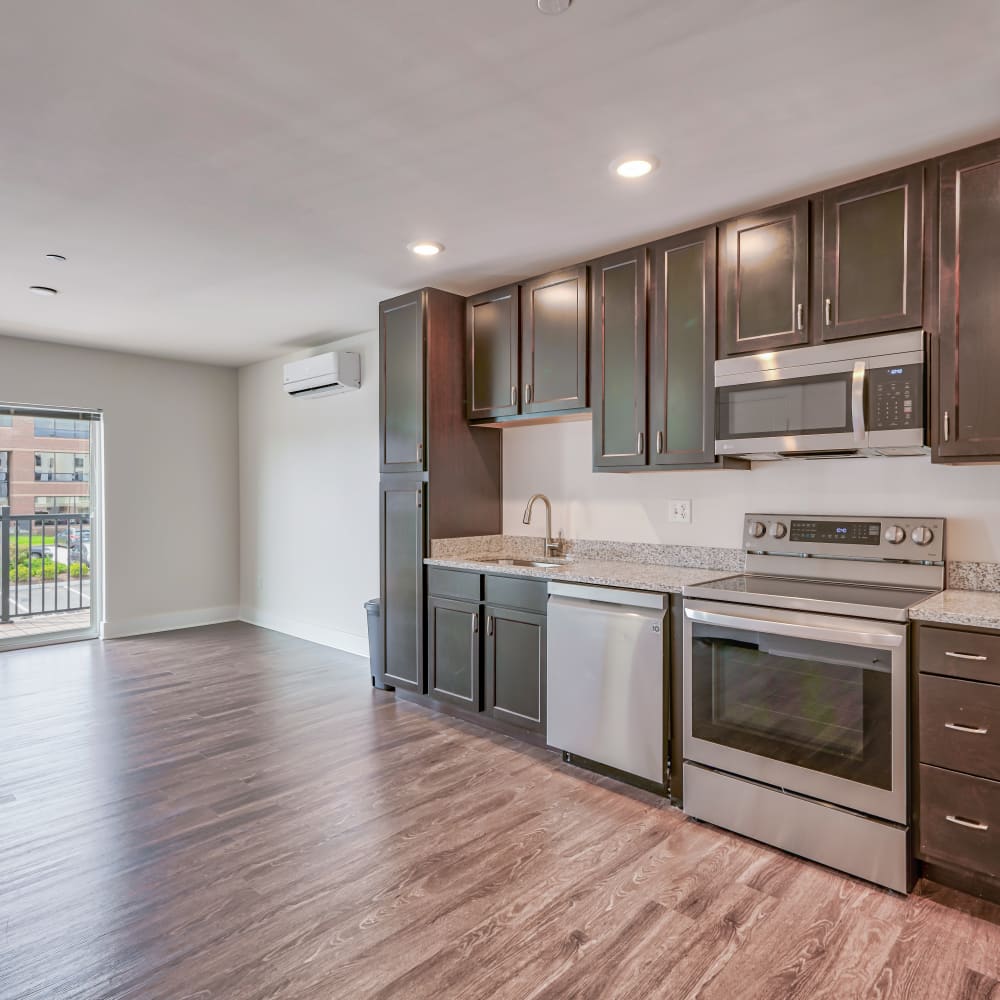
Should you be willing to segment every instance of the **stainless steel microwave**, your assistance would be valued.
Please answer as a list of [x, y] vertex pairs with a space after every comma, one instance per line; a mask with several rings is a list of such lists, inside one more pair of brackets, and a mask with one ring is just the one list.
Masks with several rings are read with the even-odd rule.
[[715, 363], [716, 454], [760, 460], [823, 456], [918, 455], [926, 452], [925, 411], [926, 338], [922, 329], [898, 333], [725, 359]]

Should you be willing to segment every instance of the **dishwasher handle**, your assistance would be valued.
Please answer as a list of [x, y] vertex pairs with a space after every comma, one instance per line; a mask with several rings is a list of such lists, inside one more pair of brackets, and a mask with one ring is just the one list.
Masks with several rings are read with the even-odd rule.
[[640, 591], [606, 587], [597, 585], [550, 582], [548, 586], [548, 597], [561, 597], [590, 602], [664, 611], [669, 607], [669, 595], [650, 591]]

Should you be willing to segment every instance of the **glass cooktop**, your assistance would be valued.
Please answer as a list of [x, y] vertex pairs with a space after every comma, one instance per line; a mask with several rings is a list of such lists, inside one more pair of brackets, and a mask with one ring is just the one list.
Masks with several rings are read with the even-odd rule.
[[859, 582], [843, 582], [752, 574], [742, 574], [683, 588], [684, 596], [699, 597], [804, 611], [818, 611], [892, 621], [905, 621], [910, 607], [933, 595], [934, 591], [872, 585]]

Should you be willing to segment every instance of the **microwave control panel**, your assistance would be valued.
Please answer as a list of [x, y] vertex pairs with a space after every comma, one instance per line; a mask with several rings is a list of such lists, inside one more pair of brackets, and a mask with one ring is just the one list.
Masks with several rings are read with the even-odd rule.
[[922, 364], [909, 364], [870, 369], [867, 374], [868, 428], [872, 431], [923, 428], [924, 368]]

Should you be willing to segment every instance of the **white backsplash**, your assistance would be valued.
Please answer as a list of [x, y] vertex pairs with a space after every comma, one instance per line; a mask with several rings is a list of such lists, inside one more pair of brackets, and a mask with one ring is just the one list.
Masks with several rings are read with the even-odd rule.
[[[942, 516], [948, 519], [947, 559], [967, 562], [1000, 564], [1000, 466], [933, 466], [928, 458], [880, 458], [759, 463], [751, 470], [684, 471], [620, 474], [591, 471], [591, 424], [585, 421], [504, 430], [504, 533], [538, 536], [544, 532], [543, 508], [536, 506], [532, 525], [522, 525], [524, 507], [531, 494], [543, 491], [553, 503], [553, 532], [563, 531], [568, 538], [739, 549], [744, 514], [751, 511], [920, 516]], [[668, 522], [669, 499], [692, 500], [692, 523], [682, 524]]]

